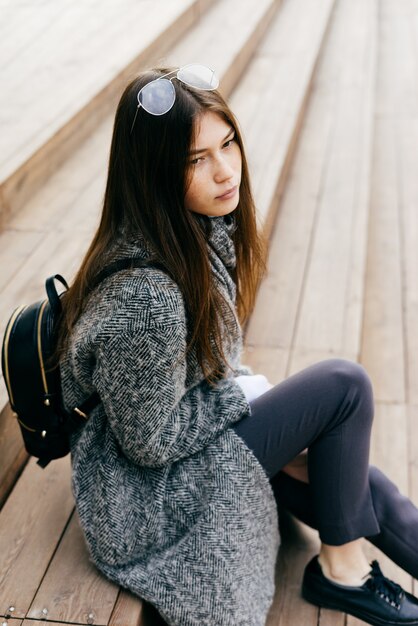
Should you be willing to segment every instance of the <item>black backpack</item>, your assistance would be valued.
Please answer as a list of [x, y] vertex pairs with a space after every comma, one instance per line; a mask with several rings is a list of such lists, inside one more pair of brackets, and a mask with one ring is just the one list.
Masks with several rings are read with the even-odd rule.
[[[43, 469], [52, 460], [65, 456], [70, 450], [69, 442], [70, 434], [86, 422], [90, 413], [100, 402], [100, 396], [95, 392], [69, 413], [64, 407], [61, 389], [59, 364], [49, 365], [55, 350], [57, 334], [61, 311], [61, 302], [55, 286], [56, 279], [68, 290], [68, 285], [63, 277], [58, 274], [48, 278], [45, 283], [47, 299], [25, 306], [18, 307], [9, 319], [5, 332], [2, 348], [2, 369], [11, 407], [14, 412], [19, 424], [27, 452], [39, 459], [38, 463]], [[119, 271], [136, 267], [149, 267], [150, 263], [137, 258], [126, 258], [115, 262], [106, 267], [96, 278], [93, 288], [110, 275]]]

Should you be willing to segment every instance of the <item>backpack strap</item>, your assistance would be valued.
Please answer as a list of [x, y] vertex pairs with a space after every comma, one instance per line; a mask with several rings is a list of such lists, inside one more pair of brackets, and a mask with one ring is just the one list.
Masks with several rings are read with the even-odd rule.
[[[132, 257], [133, 258], [124, 258], [113, 262], [108, 265], [97, 275], [93, 281], [92, 285], [92, 289], [96, 288], [102, 281], [113, 274], [123, 270], [136, 268], [143, 267], [143, 268], [151, 266], [150, 262], [144, 259]], [[153, 268], [156, 264], [152, 264]]]
[[62, 305], [58, 294], [55, 285], [55, 279], [62, 283], [65, 288], [68, 289], [68, 285], [66, 281], [60, 274], [57, 274], [48, 278], [47, 279], [45, 285], [48, 298], [53, 313], [57, 316], [61, 313], [62, 309]]

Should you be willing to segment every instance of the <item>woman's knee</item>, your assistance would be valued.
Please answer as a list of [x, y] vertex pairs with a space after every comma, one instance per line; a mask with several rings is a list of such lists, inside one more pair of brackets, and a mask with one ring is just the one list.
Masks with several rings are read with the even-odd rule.
[[352, 402], [361, 403], [367, 410], [366, 412], [372, 419], [373, 415], [373, 391], [370, 378], [363, 366], [353, 361], [342, 359], [332, 359], [330, 362], [330, 374], [336, 383], [340, 388], [345, 397], [349, 397]]
[[332, 368], [331, 371], [340, 384], [342, 383], [345, 387], [354, 387], [369, 394], [372, 390], [372, 387], [369, 375], [363, 366], [356, 362], [343, 359], [331, 359]]

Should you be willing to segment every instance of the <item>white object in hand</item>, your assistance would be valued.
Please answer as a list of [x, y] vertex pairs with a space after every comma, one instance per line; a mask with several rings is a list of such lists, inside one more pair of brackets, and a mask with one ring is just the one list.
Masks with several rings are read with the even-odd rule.
[[255, 375], [242, 375], [235, 377], [235, 380], [242, 389], [247, 400], [247, 402], [251, 402], [266, 392], [270, 390], [273, 386], [264, 375], [259, 374]]

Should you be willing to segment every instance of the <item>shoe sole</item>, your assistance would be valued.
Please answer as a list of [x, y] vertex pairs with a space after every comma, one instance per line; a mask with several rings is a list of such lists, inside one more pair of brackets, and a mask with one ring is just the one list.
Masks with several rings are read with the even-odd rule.
[[380, 619], [363, 612], [345, 608], [329, 603], [324, 602], [318, 598], [315, 594], [303, 587], [302, 588], [302, 597], [308, 602], [319, 607], [344, 612], [364, 621], [368, 623], [372, 626], [418, 626], [418, 620], [398, 622], [400, 621], [389, 621]]

